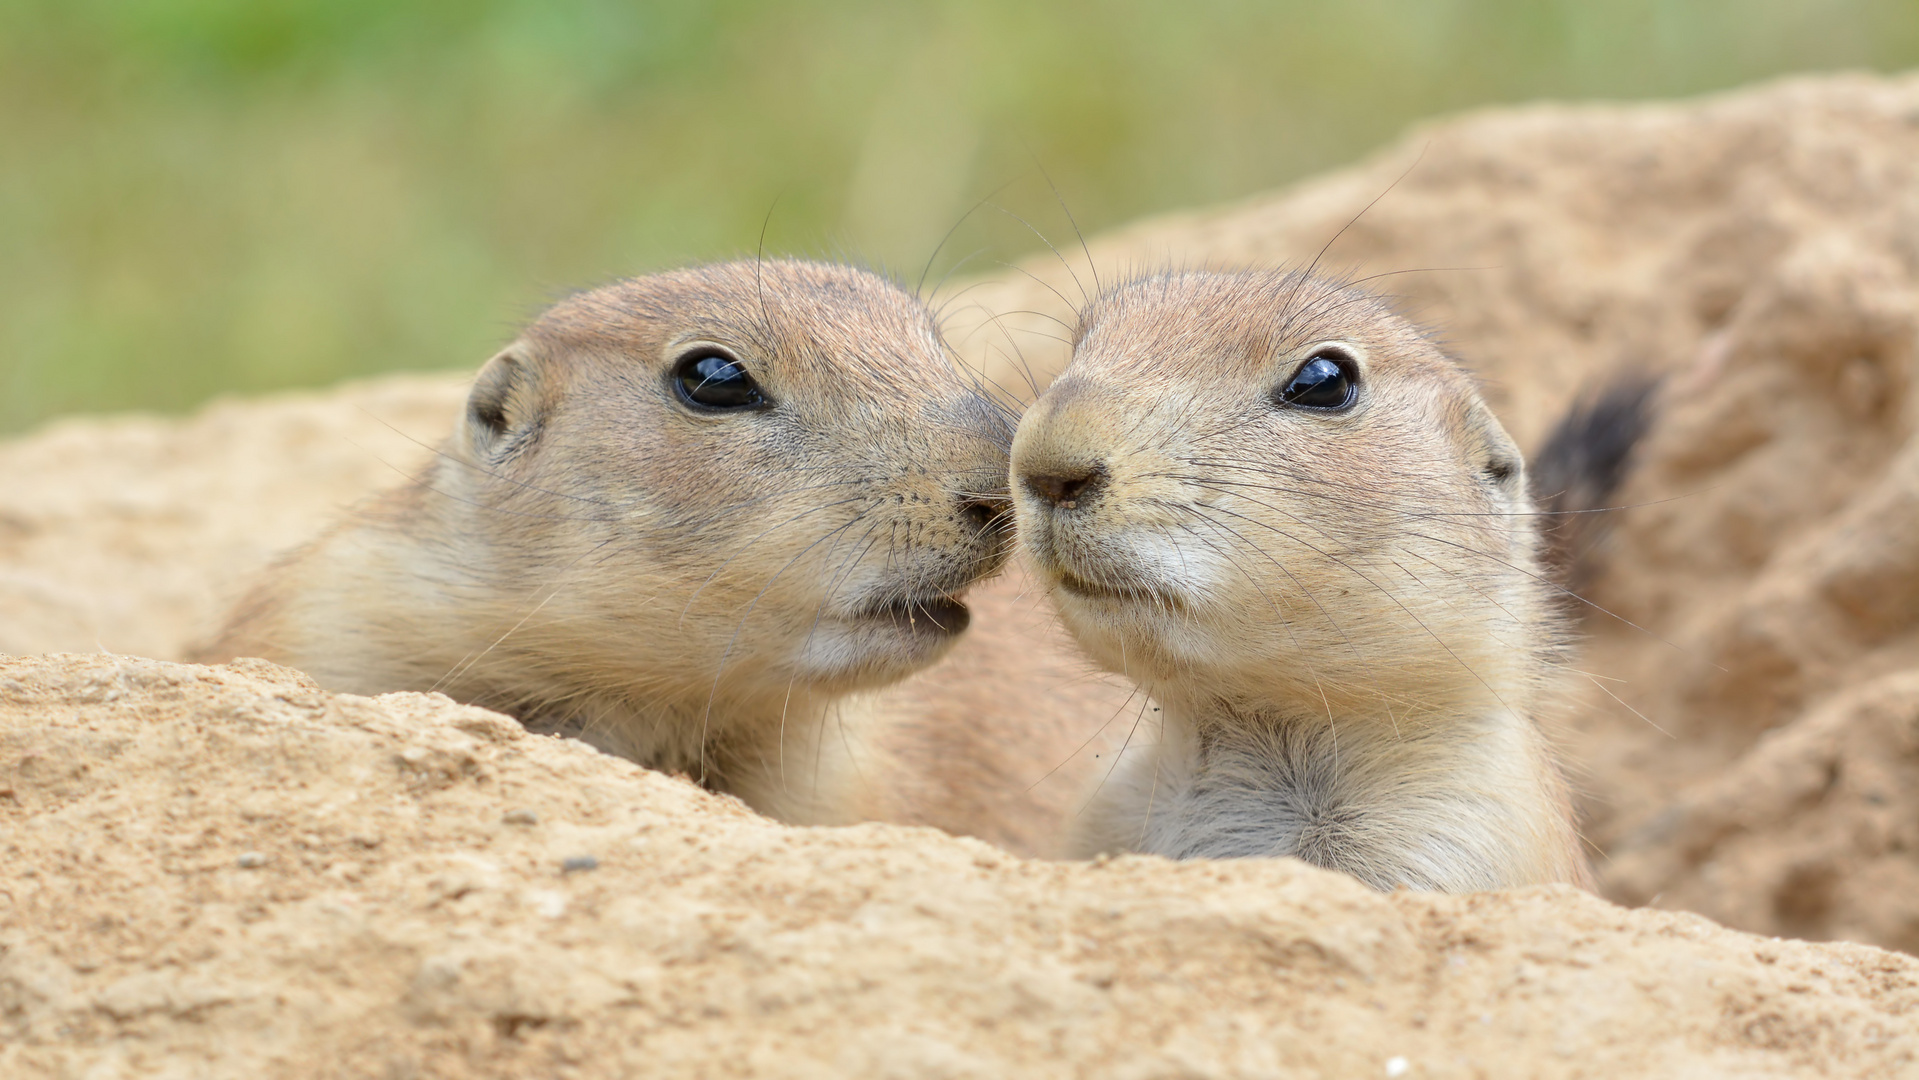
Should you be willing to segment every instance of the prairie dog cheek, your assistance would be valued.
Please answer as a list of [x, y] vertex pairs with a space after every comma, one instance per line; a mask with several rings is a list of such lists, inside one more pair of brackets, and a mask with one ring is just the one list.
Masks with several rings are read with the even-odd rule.
[[1215, 549], [1194, 536], [1178, 536], [1148, 532], [1135, 539], [1131, 545], [1133, 556], [1152, 578], [1165, 582], [1187, 603], [1203, 608], [1225, 582], [1223, 561]]

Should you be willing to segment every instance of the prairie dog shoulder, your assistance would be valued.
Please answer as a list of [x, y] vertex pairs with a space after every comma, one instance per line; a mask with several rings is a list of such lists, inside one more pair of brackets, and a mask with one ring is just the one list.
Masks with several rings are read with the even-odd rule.
[[857, 269], [792, 261], [717, 264], [620, 282], [558, 303], [480, 370], [457, 428], [417, 481], [373, 500], [273, 567], [203, 657], [262, 656], [306, 670], [328, 688], [351, 691], [434, 690], [513, 714], [533, 728], [572, 734], [649, 766], [687, 773], [788, 821], [840, 820], [851, 743], [825, 737], [828, 712], [847, 695], [887, 685], [939, 659], [967, 626], [963, 592], [1004, 558], [1007, 416], [950, 360], [930, 311], [903, 290]]
[[1539, 566], [1538, 537], [1522, 457], [1465, 374], [1434, 345], [1375, 298], [1301, 273], [1187, 273], [1144, 278], [1107, 292], [1083, 311], [1071, 362], [1022, 420], [1012, 454], [1019, 535], [1077, 641], [1104, 667], [1134, 680], [1161, 705], [1155, 727], [1100, 790], [1076, 841], [1079, 851], [1140, 850], [1180, 857], [1295, 855], [1375, 885], [1454, 891], [1589, 878], [1560, 776], [1536, 721], [1567, 634]]

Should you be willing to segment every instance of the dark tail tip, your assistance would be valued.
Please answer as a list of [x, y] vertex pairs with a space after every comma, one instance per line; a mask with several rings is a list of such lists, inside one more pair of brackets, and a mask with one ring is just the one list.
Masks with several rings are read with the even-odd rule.
[[1627, 374], [1599, 387], [1581, 392], [1534, 457], [1531, 472], [1533, 494], [1542, 516], [1548, 574], [1564, 586], [1577, 592], [1596, 575], [1599, 550], [1613, 520], [1613, 497], [1633, 468], [1635, 452], [1656, 417], [1656, 398], [1662, 379], [1644, 374]]

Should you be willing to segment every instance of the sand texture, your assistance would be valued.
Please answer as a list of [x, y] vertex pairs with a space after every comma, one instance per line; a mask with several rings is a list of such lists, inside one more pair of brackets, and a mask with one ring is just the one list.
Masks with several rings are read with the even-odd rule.
[[1378, 893], [1290, 860], [1175, 864], [1145, 857], [1077, 865], [1013, 859], [978, 841], [889, 826], [799, 830], [768, 822], [733, 802], [563, 740], [527, 735], [511, 719], [428, 695], [328, 696], [296, 673], [249, 661], [218, 669], [98, 655], [21, 659], [0, 664], [6, 872], [0, 951], [0, 1074], [106, 1076], [524, 1076], [545, 1075], [997, 1077], [1380, 1076], [1400, 1057], [1414, 1076], [1895, 1075], [1919, 1065], [1919, 960], [1869, 947], [1773, 941], [1723, 929], [1696, 915], [1623, 909], [1565, 886], [1460, 897]]

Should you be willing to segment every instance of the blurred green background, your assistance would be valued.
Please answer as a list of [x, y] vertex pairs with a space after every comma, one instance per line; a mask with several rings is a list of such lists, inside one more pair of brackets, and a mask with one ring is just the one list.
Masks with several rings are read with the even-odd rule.
[[387, 369], [477, 365], [541, 304], [567, 289], [667, 265], [753, 252], [763, 231], [768, 252], [854, 257], [916, 277], [944, 232], [986, 194], [1011, 213], [976, 213], [936, 263], [935, 276], [964, 256], [983, 269], [1038, 248], [1014, 213], [1054, 238], [1071, 238], [1046, 176], [1088, 232], [1146, 213], [1245, 195], [1354, 158], [1420, 117], [1478, 104], [1548, 97], [1644, 98], [1696, 93], [1787, 71], [1847, 67], [1893, 70], [1919, 62], [1919, 4], [1909, 0], [1436, 0], [1101, 2], [841, 0], [820, 3], [569, 0], [0, 0], [0, 432], [20, 430], [56, 413], [131, 408], [182, 410], [215, 393], [314, 384]]

